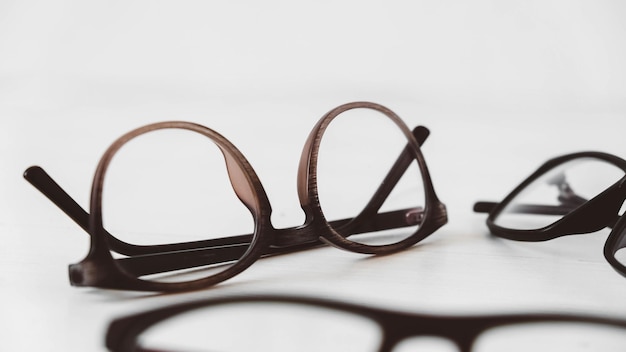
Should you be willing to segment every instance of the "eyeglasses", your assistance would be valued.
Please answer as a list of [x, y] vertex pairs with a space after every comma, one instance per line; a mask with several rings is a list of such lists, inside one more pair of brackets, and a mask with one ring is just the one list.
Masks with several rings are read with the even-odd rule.
[[604, 248], [604, 256], [616, 271], [626, 277], [626, 251], [619, 251], [626, 247], [626, 216], [619, 216], [626, 197], [626, 161], [613, 155], [599, 152], [582, 152], [562, 156], [549, 160], [518, 186], [501, 203], [477, 202], [474, 207], [475, 212], [488, 212], [487, 226], [494, 235], [509, 239], [521, 241], [544, 241], [567, 235], [589, 233], [608, 227], [612, 229]]
[[[91, 235], [91, 247], [85, 259], [69, 267], [71, 283], [76, 286], [90, 286], [115, 289], [154, 291], [178, 291], [205, 288], [235, 276], [261, 257], [294, 251], [328, 244], [353, 252], [379, 255], [393, 253], [407, 248], [427, 237], [447, 222], [445, 206], [437, 199], [420, 147], [430, 132], [420, 125], [411, 131], [397, 115], [386, 107], [371, 102], [354, 102], [337, 107], [322, 117], [312, 130], [304, 146], [298, 170], [298, 195], [307, 219], [301, 227], [275, 229], [270, 220], [271, 208], [265, 191], [252, 167], [240, 151], [224, 137], [209, 128], [189, 122], [174, 121], [157, 123], [138, 128], [120, 137], [106, 150], [97, 167], [92, 187], [89, 213], [83, 210], [41, 167], [34, 166], [25, 171], [24, 177]], [[114, 155], [129, 141], [143, 134], [164, 129], [188, 130], [209, 138], [219, 149], [225, 161], [229, 181], [236, 195], [253, 217], [253, 233], [241, 235], [169, 244], [139, 245], [128, 243], [105, 230], [103, 223], [102, 201], [105, 175]], [[320, 146], [332, 121], [340, 115], [352, 111], [373, 111], [391, 120], [406, 139], [406, 144], [402, 144], [397, 159], [363, 210], [352, 218], [327, 221], [319, 201], [317, 172]], [[416, 165], [420, 175], [410, 178], [416, 185], [423, 188], [423, 204], [399, 210], [381, 211], [381, 207], [411, 165]], [[162, 280], [157, 274], [190, 269], [211, 268], [197, 278], [173, 282]], [[414, 231], [400, 239], [391, 236], [385, 239], [383, 230], [395, 229], [413, 227]], [[385, 240], [372, 244], [360, 239], [366, 233], [379, 232]], [[350, 128], [361, 128], [358, 124]]]
[[557, 352], [595, 351], [600, 352], [622, 351], [626, 343], [626, 320], [590, 316], [555, 314], [523, 314], [468, 316], [441, 316], [402, 312], [315, 298], [268, 296], [231, 296], [173, 305], [117, 319], [110, 323], [106, 336], [106, 345], [110, 351], [253, 351], [369, 351], [445, 351], [478, 352], [552, 351]]

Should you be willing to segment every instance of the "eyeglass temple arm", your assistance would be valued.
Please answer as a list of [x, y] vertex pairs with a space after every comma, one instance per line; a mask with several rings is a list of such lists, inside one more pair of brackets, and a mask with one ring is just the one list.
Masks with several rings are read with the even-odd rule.
[[[520, 214], [543, 215], [563, 216], [568, 214], [580, 206], [581, 204], [574, 202], [554, 206], [548, 205], [518, 204], [506, 210], [507, 212]], [[479, 213], [491, 213], [499, 203], [495, 202], [479, 201], [474, 204], [473, 211]], [[617, 216], [605, 226], [612, 229], [616, 224], [619, 217]]]
[[[148, 275], [209, 265], [225, 263], [235, 261], [242, 257], [249, 247], [253, 237], [252, 235], [233, 236], [204, 242], [230, 240], [237, 243], [214, 245], [185, 250], [179, 250], [168, 252], [153, 253], [117, 259], [117, 263], [127, 272], [136, 276]], [[264, 257], [294, 252], [325, 245], [315, 233], [313, 229], [302, 226], [274, 230], [274, 237], [291, 238], [296, 240], [271, 246], [261, 255]], [[381, 213], [367, 225], [357, 228], [352, 227], [351, 232], [339, 232], [345, 236], [415, 225], [420, 224], [422, 211], [419, 207], [401, 210]], [[329, 221], [330, 227], [339, 228], [351, 222], [353, 218]], [[306, 230], [310, 233], [302, 233]]]
[[[344, 225], [344, 229], [338, 229], [338, 232], [343, 233], [348, 237], [354, 229], [369, 226], [368, 223], [380, 215], [378, 212], [386, 200], [415, 158], [408, 144], [403, 150], [394, 164], [377, 189], [368, 203], [360, 213]], [[419, 146], [423, 145], [431, 132], [425, 126], [418, 126], [411, 130]], [[412, 209], [413, 216], [418, 216], [420, 222], [423, 215], [424, 209], [420, 207]], [[400, 226], [394, 226], [389, 228], [405, 227], [419, 224], [414, 221]], [[386, 228], [380, 228], [362, 232], [370, 232], [382, 230]]]
[[65, 192], [47, 173], [44, 169], [39, 166], [31, 166], [24, 172], [23, 177], [32, 185], [42, 193], [85, 231], [89, 232], [88, 227], [89, 217], [88, 213], [83, 210], [78, 203]]
[[[395, 187], [415, 158], [412, 154], [410, 146], [407, 145], [403, 150], [394, 164], [366, 206], [362, 213], [372, 214], [377, 212]], [[424, 144], [430, 132], [425, 126], [416, 126], [412, 132], [420, 147]]]
[[[68, 216], [86, 232], [90, 235], [89, 226], [89, 214], [55, 181], [49, 175], [44, 169], [39, 166], [31, 166], [23, 174], [24, 178], [43, 194]], [[118, 240], [105, 230], [106, 235], [110, 237], [112, 249], [126, 255], [124, 248], [126, 244]]]
[[[509, 211], [516, 213], [539, 215], [565, 215], [575, 209], [579, 205], [574, 205], [566, 204], [553, 206], [549, 205], [518, 204]], [[481, 201], [474, 203], [473, 211], [479, 213], [490, 213], [499, 203], [496, 202]]]

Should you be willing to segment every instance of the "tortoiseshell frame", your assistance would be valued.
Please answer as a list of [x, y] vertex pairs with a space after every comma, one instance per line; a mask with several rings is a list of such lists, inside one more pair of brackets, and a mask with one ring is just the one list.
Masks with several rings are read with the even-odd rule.
[[[378, 255], [389, 254], [410, 247], [431, 234], [447, 222], [446, 208], [436, 196], [420, 147], [429, 134], [425, 127], [419, 126], [412, 132], [396, 114], [384, 106], [369, 102], [355, 102], [342, 105], [325, 114], [311, 132], [304, 146], [298, 172], [298, 196], [306, 216], [304, 224], [296, 228], [276, 229], [271, 224], [271, 205], [257, 175], [242, 153], [224, 137], [207, 127], [189, 122], [173, 121], [151, 124], [131, 131], [116, 140], [105, 152], [96, 169], [91, 192], [90, 212], [86, 213], [71, 197], [37, 165], [26, 170], [24, 177], [43, 193], [91, 235], [91, 247], [85, 259], [69, 267], [71, 285], [143, 291], [181, 291], [205, 288], [230, 278], [241, 272], [262, 256], [284, 253], [316, 246], [325, 243], [354, 252]], [[114, 155], [125, 143], [138, 136], [152, 131], [169, 128], [184, 129], [199, 133], [211, 139], [220, 149], [224, 156], [230, 180], [236, 194], [249, 210], [254, 218], [255, 229], [253, 234], [201, 241], [151, 246], [134, 245], [119, 240], [104, 229], [102, 217], [102, 196], [105, 173]], [[318, 152], [322, 137], [330, 122], [342, 112], [358, 108], [373, 109], [390, 118], [401, 130], [408, 140], [407, 145], [365, 209], [354, 218], [327, 222], [320, 206], [316, 181]], [[388, 195], [413, 161], [418, 162], [425, 193], [425, 206], [383, 213], [377, 213]], [[234, 261], [231, 267], [209, 277], [185, 282], [158, 282], [139, 279], [144, 275]], [[412, 235], [399, 242], [387, 245], [373, 246], [351, 241], [345, 238], [354, 234], [415, 225], [420, 225]], [[129, 257], [114, 259], [111, 250]]]
[[[626, 320], [603, 317], [562, 314], [512, 314], [469, 316], [442, 316], [395, 311], [317, 298], [265, 295], [249, 296], [230, 296], [176, 304], [117, 319], [111, 322], [107, 330], [105, 342], [108, 349], [113, 352], [148, 351], [140, 346], [138, 337], [152, 326], [177, 315], [197, 309], [225, 304], [240, 303], [259, 303], [298, 304], [316, 308], [324, 308], [354, 314], [376, 322], [381, 329], [382, 339], [377, 350], [381, 352], [388, 352], [405, 339], [422, 336], [447, 338], [458, 347], [460, 352], [471, 352], [474, 344], [479, 336], [490, 329], [518, 324], [535, 323], [581, 323], [594, 324], [621, 329], [626, 333]], [[272, 326], [268, 329], [280, 328]], [[238, 331], [233, 331], [235, 337]], [[209, 349], [213, 346], [205, 346]]]
[[[488, 212], [487, 225], [493, 235], [504, 238], [520, 241], [544, 241], [567, 235], [582, 234], [598, 231], [606, 227], [612, 228], [604, 247], [604, 256], [614, 269], [622, 275], [626, 277], [626, 267], [615, 258], [615, 254], [621, 249], [626, 247], [626, 215], [619, 216], [619, 211], [626, 198], [626, 160], [613, 155], [601, 152], [588, 151], [564, 155], [549, 160], [545, 163], [518, 186], [500, 203], [486, 202], [477, 202], [474, 206], [474, 212]], [[593, 198], [588, 200], [574, 195], [582, 204], [550, 206], [526, 205], [521, 211], [525, 213], [564, 215], [561, 219], [546, 227], [532, 230], [513, 229], [500, 226], [494, 222], [497, 217], [515, 197], [529, 185], [546, 173], [564, 163], [580, 158], [588, 158], [600, 160], [611, 164], [623, 170], [625, 174], [621, 179]]]

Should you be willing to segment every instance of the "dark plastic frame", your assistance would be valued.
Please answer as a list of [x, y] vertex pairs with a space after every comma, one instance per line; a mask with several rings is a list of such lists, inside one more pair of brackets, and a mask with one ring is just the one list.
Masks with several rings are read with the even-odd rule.
[[[176, 304], [117, 319], [111, 322], [107, 330], [105, 342], [107, 348], [114, 352], [148, 352], [138, 345], [138, 337], [153, 325], [169, 318], [195, 309], [223, 304], [251, 302], [284, 303], [292, 303], [347, 312], [368, 318], [381, 326], [382, 338], [378, 351], [383, 352], [392, 351], [395, 345], [408, 338], [423, 336], [444, 338], [454, 342], [461, 352], [471, 352], [474, 343], [480, 335], [490, 329], [509, 325], [529, 323], [556, 322], [600, 324], [624, 329], [626, 334], [626, 320], [605, 317], [561, 314], [520, 314], [449, 316], [442, 316], [394, 311], [354, 304], [316, 298], [264, 295], [266, 296], [230, 296]], [[238, 333], [234, 331], [234, 336]]]
[[[209, 128], [189, 122], [175, 121], [156, 123], [138, 128], [122, 136], [109, 147], [99, 162], [93, 181], [89, 213], [84, 211], [41, 167], [33, 166], [25, 171], [24, 177], [91, 235], [91, 247], [85, 259], [69, 267], [70, 281], [74, 286], [91, 286], [104, 288], [147, 291], [181, 291], [205, 288], [235, 276], [261, 257], [328, 244], [354, 252], [378, 255], [390, 254], [410, 247], [428, 236], [447, 222], [447, 213], [444, 205], [436, 196], [428, 170], [420, 148], [430, 132], [424, 127], [418, 126], [412, 132], [394, 112], [381, 105], [369, 102], [355, 102], [342, 105], [325, 114], [312, 130], [304, 146], [298, 170], [298, 193], [301, 205], [306, 215], [304, 224], [295, 228], [277, 229], [270, 224], [271, 207], [263, 187], [254, 170], [240, 151], [225, 138]], [[183, 129], [197, 132], [211, 139], [220, 149], [224, 156], [230, 180], [236, 194], [250, 211], [254, 219], [255, 229], [253, 234], [201, 241], [149, 246], [126, 243], [104, 230], [102, 216], [102, 198], [104, 178], [110, 162], [115, 154], [125, 143], [138, 136], [151, 131], [168, 128]], [[363, 211], [353, 218], [327, 222], [320, 206], [316, 181], [318, 152], [322, 136], [332, 120], [343, 112], [359, 108], [376, 110], [388, 117], [399, 127], [407, 139], [407, 145]], [[382, 213], [377, 212], [414, 159], [418, 164], [425, 193], [425, 206]], [[139, 276], [234, 261], [232, 266], [212, 276], [191, 281], [170, 283], [142, 280]], [[351, 241], [345, 238], [354, 234], [417, 225], [417, 230], [404, 240], [388, 245], [374, 246]], [[111, 250], [127, 257], [114, 260]]]
[[[487, 219], [487, 225], [493, 235], [508, 239], [520, 241], [544, 241], [567, 235], [591, 233], [607, 227], [612, 228], [604, 247], [604, 256], [615, 270], [626, 277], [626, 267], [617, 261], [615, 254], [621, 249], [626, 247], [626, 215], [619, 216], [619, 211], [626, 198], [626, 160], [613, 155], [601, 152], [588, 151], [570, 154], [554, 158], [545, 163], [518, 186], [500, 203], [486, 202], [477, 202], [474, 206], [474, 212], [490, 213]], [[494, 220], [515, 197], [526, 187], [544, 174], [563, 163], [580, 158], [589, 158], [601, 160], [614, 165], [625, 171], [625, 176], [592, 199], [587, 200], [572, 193], [567, 194], [565, 198], [574, 201], [564, 202], [558, 206], [523, 205], [523, 209], [517, 211], [535, 214], [564, 214], [562, 218], [550, 225], [536, 230], [524, 230], [507, 228], [496, 225]]]

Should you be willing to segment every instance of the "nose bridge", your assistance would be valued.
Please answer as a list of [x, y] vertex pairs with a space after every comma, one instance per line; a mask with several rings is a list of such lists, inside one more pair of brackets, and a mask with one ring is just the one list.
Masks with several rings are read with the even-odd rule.
[[418, 351], [441, 352], [471, 352], [471, 348], [475, 335], [480, 331], [463, 320], [449, 319], [445, 317], [425, 316], [416, 317], [408, 316], [404, 317], [386, 321], [385, 325], [385, 339], [381, 347], [380, 351], [389, 352], [403, 352]]
[[471, 352], [470, 345], [464, 344], [448, 336], [443, 336], [439, 334], [419, 334], [398, 339], [398, 340], [383, 345], [380, 351], [389, 352], [412, 352], [417, 351], [440, 352]]

